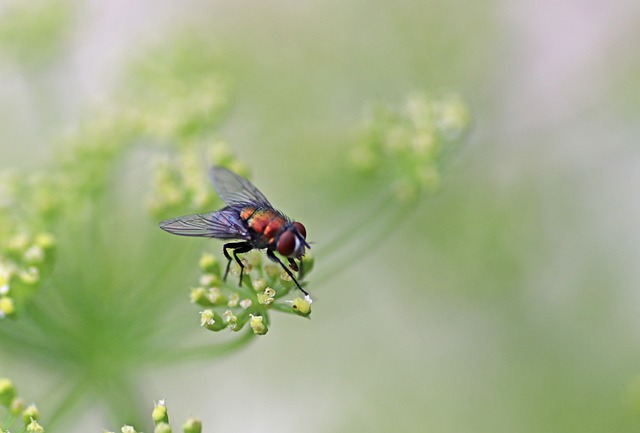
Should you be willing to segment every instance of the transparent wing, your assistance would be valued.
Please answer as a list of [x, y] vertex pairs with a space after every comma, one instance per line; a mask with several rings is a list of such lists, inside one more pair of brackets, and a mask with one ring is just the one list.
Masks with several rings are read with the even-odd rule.
[[163, 220], [160, 224], [160, 228], [170, 233], [183, 236], [206, 237], [222, 239], [248, 239], [249, 235], [247, 230], [239, 218], [237, 211], [224, 209], [220, 211], [203, 214], [195, 214]]
[[244, 203], [252, 203], [272, 207], [270, 203], [262, 193], [250, 182], [246, 179], [222, 167], [214, 167], [210, 169], [210, 178], [215, 189], [220, 198], [229, 205]]

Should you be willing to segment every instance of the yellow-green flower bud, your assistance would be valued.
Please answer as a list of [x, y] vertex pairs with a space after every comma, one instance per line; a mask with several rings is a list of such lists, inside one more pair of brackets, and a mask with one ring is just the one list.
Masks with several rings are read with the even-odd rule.
[[134, 427], [129, 425], [126, 425], [122, 427], [121, 430], [122, 433], [137, 433], [137, 432]]
[[16, 417], [24, 411], [25, 407], [25, 401], [20, 397], [15, 397], [11, 403], [9, 410]]
[[26, 429], [27, 433], [44, 433], [45, 431], [44, 429], [36, 420], [32, 419], [28, 425], [27, 424]]
[[156, 424], [154, 429], [154, 433], [170, 433], [172, 432], [171, 428], [169, 424], [165, 422], [159, 422], [161, 423]]
[[289, 289], [294, 287], [296, 285], [295, 284], [292, 278], [283, 270], [281, 270], [280, 275], [280, 279], [282, 286]]
[[39, 410], [37, 408], [35, 404], [30, 404], [30, 405], [26, 407], [22, 413], [22, 418], [25, 424], [29, 422], [31, 420], [39, 420], [40, 416]]
[[200, 285], [204, 287], [211, 287], [219, 283], [220, 283], [221, 279], [218, 275], [209, 273], [206, 273], [201, 275], [200, 280]]
[[210, 309], [208, 309], [201, 312], [201, 326], [209, 330], [214, 331], [219, 331], [227, 327], [227, 323], [220, 314]]
[[231, 310], [227, 310], [223, 313], [223, 317], [224, 321], [231, 330], [236, 330], [237, 326], [238, 318]]
[[12, 298], [3, 295], [0, 299], [0, 319], [4, 317], [12, 317], [15, 313], [15, 306], [14, 302]]
[[250, 268], [261, 266], [263, 254], [256, 250], [254, 250], [245, 255], [244, 257], [246, 261]]
[[39, 264], [43, 262], [44, 258], [44, 250], [40, 247], [36, 245], [33, 245], [27, 249], [23, 254], [23, 258], [26, 263], [33, 264]]
[[308, 252], [303, 256], [302, 257], [302, 263], [300, 263], [300, 275], [304, 277], [304, 276], [309, 274], [313, 269], [313, 265], [315, 264], [315, 259], [311, 253], [312, 252]]
[[202, 433], [202, 421], [198, 419], [194, 418], [189, 418], [183, 425], [183, 432], [186, 433]]
[[274, 280], [279, 277], [281, 273], [281, 269], [280, 266], [274, 263], [269, 263], [265, 264], [264, 269], [266, 275], [270, 280]]
[[35, 245], [39, 246], [41, 248], [46, 251], [50, 250], [55, 247], [56, 243], [55, 238], [52, 234], [44, 232], [37, 234], [34, 240]]
[[417, 132], [412, 139], [412, 147], [415, 153], [425, 160], [434, 158], [439, 148], [437, 138], [433, 127], [426, 130]]
[[252, 281], [252, 285], [253, 287], [256, 292], [262, 292], [268, 285], [265, 279], [261, 278], [258, 278]]
[[436, 105], [436, 113], [437, 111], [436, 124], [444, 136], [451, 139], [457, 138], [467, 127], [470, 121], [469, 111], [465, 105], [459, 98], [455, 97], [449, 97]]
[[294, 311], [298, 314], [302, 316], [308, 316], [311, 312], [311, 302], [307, 299], [298, 297], [291, 302], [291, 306]]
[[9, 408], [13, 400], [16, 396], [16, 391], [14, 386], [11, 380], [7, 378], [0, 378], [0, 405]]
[[217, 287], [213, 287], [211, 288], [210, 288], [206, 295], [209, 302], [213, 304], [214, 305], [224, 305], [227, 301], [227, 299], [225, 295], [221, 290], [221, 289]]
[[258, 316], [250, 315], [250, 325], [254, 333], [258, 335], [264, 335], [268, 332], [268, 328], [264, 320], [263, 316]]
[[7, 249], [12, 252], [22, 254], [28, 247], [29, 243], [29, 239], [27, 235], [23, 233], [12, 236], [7, 243]]
[[168, 414], [166, 405], [164, 400], [159, 400], [154, 406], [152, 413], [152, 417], [154, 424], [158, 425], [156, 424], [163, 422], [168, 422]]
[[40, 271], [35, 266], [31, 266], [26, 269], [19, 272], [19, 277], [22, 282], [27, 285], [33, 285], [37, 284], [40, 280]]
[[203, 287], [199, 287], [191, 289], [190, 296], [191, 302], [199, 305], [205, 307], [214, 305], [208, 300], [207, 295], [208, 291]]
[[257, 294], [257, 298], [259, 303], [265, 305], [270, 305], [273, 303], [276, 292], [272, 288], [266, 287], [263, 292]]
[[232, 308], [237, 307], [240, 301], [240, 297], [239, 294], [235, 293], [232, 293], [229, 297], [228, 299], [227, 306]]
[[201, 270], [205, 273], [220, 275], [221, 272], [219, 260], [213, 255], [209, 253], [203, 253], [199, 261], [199, 266]]
[[8, 294], [10, 289], [10, 285], [9, 285], [11, 277], [11, 274], [8, 269], [4, 268], [5, 267], [0, 266], [0, 296]]

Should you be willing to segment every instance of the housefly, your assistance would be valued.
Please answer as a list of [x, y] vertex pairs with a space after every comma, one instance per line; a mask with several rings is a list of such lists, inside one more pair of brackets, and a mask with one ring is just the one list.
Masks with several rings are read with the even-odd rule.
[[[238, 255], [256, 249], [265, 250], [268, 258], [279, 264], [302, 292], [308, 296], [308, 292], [303, 289], [291, 271], [298, 272], [301, 261], [309, 245], [306, 240], [306, 230], [303, 224], [291, 220], [281, 212], [275, 209], [262, 193], [248, 180], [222, 167], [212, 167], [209, 172], [214, 189], [227, 206], [217, 211], [201, 214], [193, 214], [164, 220], [160, 224], [160, 228], [170, 233], [183, 236], [206, 237], [235, 241], [223, 244], [223, 254], [228, 261], [223, 279], [226, 281], [232, 259], [229, 250], [240, 267], [240, 286], [242, 282], [244, 266]], [[277, 253], [288, 260], [288, 268], [283, 262], [275, 253]]]

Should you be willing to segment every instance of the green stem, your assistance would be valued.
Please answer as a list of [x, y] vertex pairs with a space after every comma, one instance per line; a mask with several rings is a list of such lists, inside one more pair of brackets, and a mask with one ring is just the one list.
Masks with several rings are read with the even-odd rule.
[[203, 360], [210, 360], [237, 351], [252, 341], [255, 335], [251, 330], [247, 330], [238, 337], [226, 342], [215, 344], [200, 345], [168, 352], [163, 350], [162, 353], [151, 357], [152, 361], [148, 362], [155, 366], [169, 365], [180, 362], [189, 362]]
[[[50, 413], [50, 416], [46, 420], [46, 424], [47, 430], [54, 431], [57, 426], [69, 415], [77, 404], [82, 401], [86, 405], [87, 400], [81, 400], [86, 394], [88, 387], [86, 381], [80, 380], [66, 392], [64, 396], [53, 409]], [[50, 392], [46, 395], [54, 394], [54, 392]]]
[[[319, 273], [315, 274], [313, 280], [315, 285], [324, 282], [338, 274], [362, 259], [385, 240], [389, 237], [391, 233], [398, 229], [415, 208], [418, 202], [412, 202], [405, 205], [395, 207], [386, 203], [382, 211], [391, 210], [391, 212], [386, 212], [387, 215], [378, 216], [371, 220], [380, 226], [370, 228], [371, 224], [366, 225], [368, 230], [363, 242], [358, 244], [343, 241], [342, 246], [342, 255], [339, 250], [333, 253], [335, 258], [332, 258], [327, 267]], [[353, 230], [355, 233], [356, 229], [354, 226]]]
[[143, 406], [139, 403], [141, 400], [134, 386], [135, 380], [124, 376], [115, 377], [111, 376], [100, 385], [100, 395], [108, 407], [112, 419], [114, 423], [123, 423], [131, 425], [142, 425], [145, 419]]
[[339, 249], [350, 242], [350, 240], [369, 230], [371, 226], [379, 222], [379, 215], [390, 208], [389, 202], [393, 200], [391, 191], [384, 195], [378, 204], [370, 211], [365, 213], [366, 217], [360, 217], [350, 224], [341, 232], [328, 242], [322, 244], [319, 248], [319, 255], [329, 256], [334, 250]]
[[[2, 340], [2, 348], [10, 353], [23, 352], [28, 355], [31, 355], [35, 352], [41, 353], [46, 351], [47, 346], [43, 345], [40, 339], [35, 336], [34, 333], [27, 329], [25, 329], [23, 324], [12, 323], [7, 326], [0, 326], [0, 340]], [[6, 321], [11, 319], [2, 319]]]

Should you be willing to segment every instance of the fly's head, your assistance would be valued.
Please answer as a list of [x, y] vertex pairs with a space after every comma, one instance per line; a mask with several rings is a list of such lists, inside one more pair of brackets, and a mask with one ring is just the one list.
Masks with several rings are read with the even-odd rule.
[[306, 230], [303, 224], [298, 222], [293, 222], [285, 228], [278, 238], [276, 246], [278, 253], [285, 257], [292, 259], [300, 259], [306, 253], [306, 248], [310, 248], [309, 244], [306, 241]]

